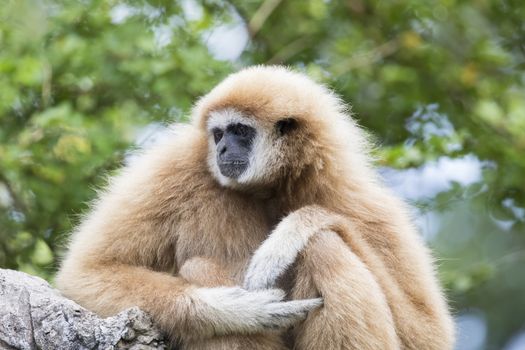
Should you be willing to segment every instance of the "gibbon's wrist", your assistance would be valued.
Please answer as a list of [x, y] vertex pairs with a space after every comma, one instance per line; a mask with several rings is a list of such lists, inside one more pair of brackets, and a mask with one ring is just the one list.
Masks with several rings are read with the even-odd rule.
[[274, 230], [255, 252], [251, 260], [245, 276], [244, 287], [249, 290], [260, 290], [270, 288], [274, 288], [277, 280], [295, 261], [297, 257], [305, 248], [311, 237], [321, 232], [337, 230], [343, 223], [343, 219], [338, 215], [320, 206], [314, 205], [310, 205], [301, 208], [284, 217]]

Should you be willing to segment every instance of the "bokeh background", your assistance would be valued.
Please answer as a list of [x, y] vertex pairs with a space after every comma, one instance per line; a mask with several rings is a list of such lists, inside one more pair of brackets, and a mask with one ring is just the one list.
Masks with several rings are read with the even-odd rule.
[[459, 336], [457, 349], [525, 349], [525, 2], [517, 0], [368, 1], [362, 0], [253, 0], [243, 1], [81, 0], [0, 0], [0, 267], [21, 270], [51, 280], [70, 228], [76, 224], [100, 185], [126, 161], [130, 150], [151, 143], [170, 122], [185, 122], [193, 102], [229, 73], [251, 64], [287, 64], [328, 85], [350, 102], [356, 118], [370, 131], [378, 146], [376, 152], [378, 166], [386, 182], [413, 206], [414, 215], [426, 241], [435, 251], [440, 275], [455, 313]]

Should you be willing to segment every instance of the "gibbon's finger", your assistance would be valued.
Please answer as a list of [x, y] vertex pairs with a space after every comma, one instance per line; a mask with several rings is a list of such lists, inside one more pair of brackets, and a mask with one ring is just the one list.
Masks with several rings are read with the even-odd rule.
[[250, 292], [238, 287], [218, 287], [216, 288], [198, 288], [193, 295], [207, 306], [204, 313], [213, 326], [215, 334], [247, 333], [254, 333], [269, 329], [280, 329], [292, 326], [306, 318], [308, 312], [322, 304], [322, 298], [287, 301], [281, 301], [285, 294], [282, 290], [273, 289]]
[[309, 311], [319, 307], [323, 304], [323, 298], [315, 298], [313, 299], [297, 300], [268, 304], [267, 310], [269, 318], [263, 321], [263, 327], [266, 329], [274, 329], [287, 328], [292, 326], [303, 320], [307, 317]]
[[268, 310], [274, 314], [283, 315], [308, 312], [321, 306], [322, 306], [324, 301], [323, 298], [313, 298], [311, 299], [305, 299], [295, 300], [273, 303], [268, 306]]
[[284, 298], [286, 294], [283, 290], [279, 289], [264, 289], [266, 290], [248, 291], [247, 292], [254, 295], [259, 301], [264, 302], [271, 302], [282, 301]]

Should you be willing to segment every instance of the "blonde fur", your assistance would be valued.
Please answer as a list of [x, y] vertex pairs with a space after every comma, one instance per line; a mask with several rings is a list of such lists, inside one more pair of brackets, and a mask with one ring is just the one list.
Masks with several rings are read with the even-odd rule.
[[[332, 92], [304, 76], [281, 67], [258, 67], [244, 70], [229, 77], [198, 102], [193, 112], [191, 125], [166, 142], [145, 153], [113, 180], [74, 233], [68, 253], [57, 276], [57, 284], [64, 294], [102, 315], [111, 315], [127, 307], [137, 305], [150, 313], [162, 329], [175, 341], [181, 340], [185, 349], [391, 349], [452, 349], [454, 336], [453, 323], [436, 278], [431, 257], [411, 223], [404, 204], [395, 198], [378, 180], [367, 153], [369, 146], [363, 133], [350, 117], [346, 107]], [[230, 120], [240, 120], [254, 126], [258, 132], [248, 170], [237, 180], [222, 177], [216, 168], [210, 127]], [[298, 128], [281, 138], [275, 132], [275, 123], [284, 118], [295, 118]], [[284, 343], [278, 330], [296, 324]], [[293, 301], [283, 301], [276, 287], [284, 288]], [[324, 304], [320, 309], [318, 296], [323, 298]]]

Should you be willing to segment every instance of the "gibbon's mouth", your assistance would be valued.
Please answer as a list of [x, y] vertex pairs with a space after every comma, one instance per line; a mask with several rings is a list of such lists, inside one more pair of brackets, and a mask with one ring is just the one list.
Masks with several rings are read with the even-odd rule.
[[248, 163], [247, 161], [222, 161], [224, 162], [220, 162], [224, 165], [244, 165]]
[[240, 160], [232, 160], [230, 161], [219, 161], [218, 164], [219, 169], [222, 175], [229, 178], [236, 179], [247, 169], [248, 165], [248, 161]]

